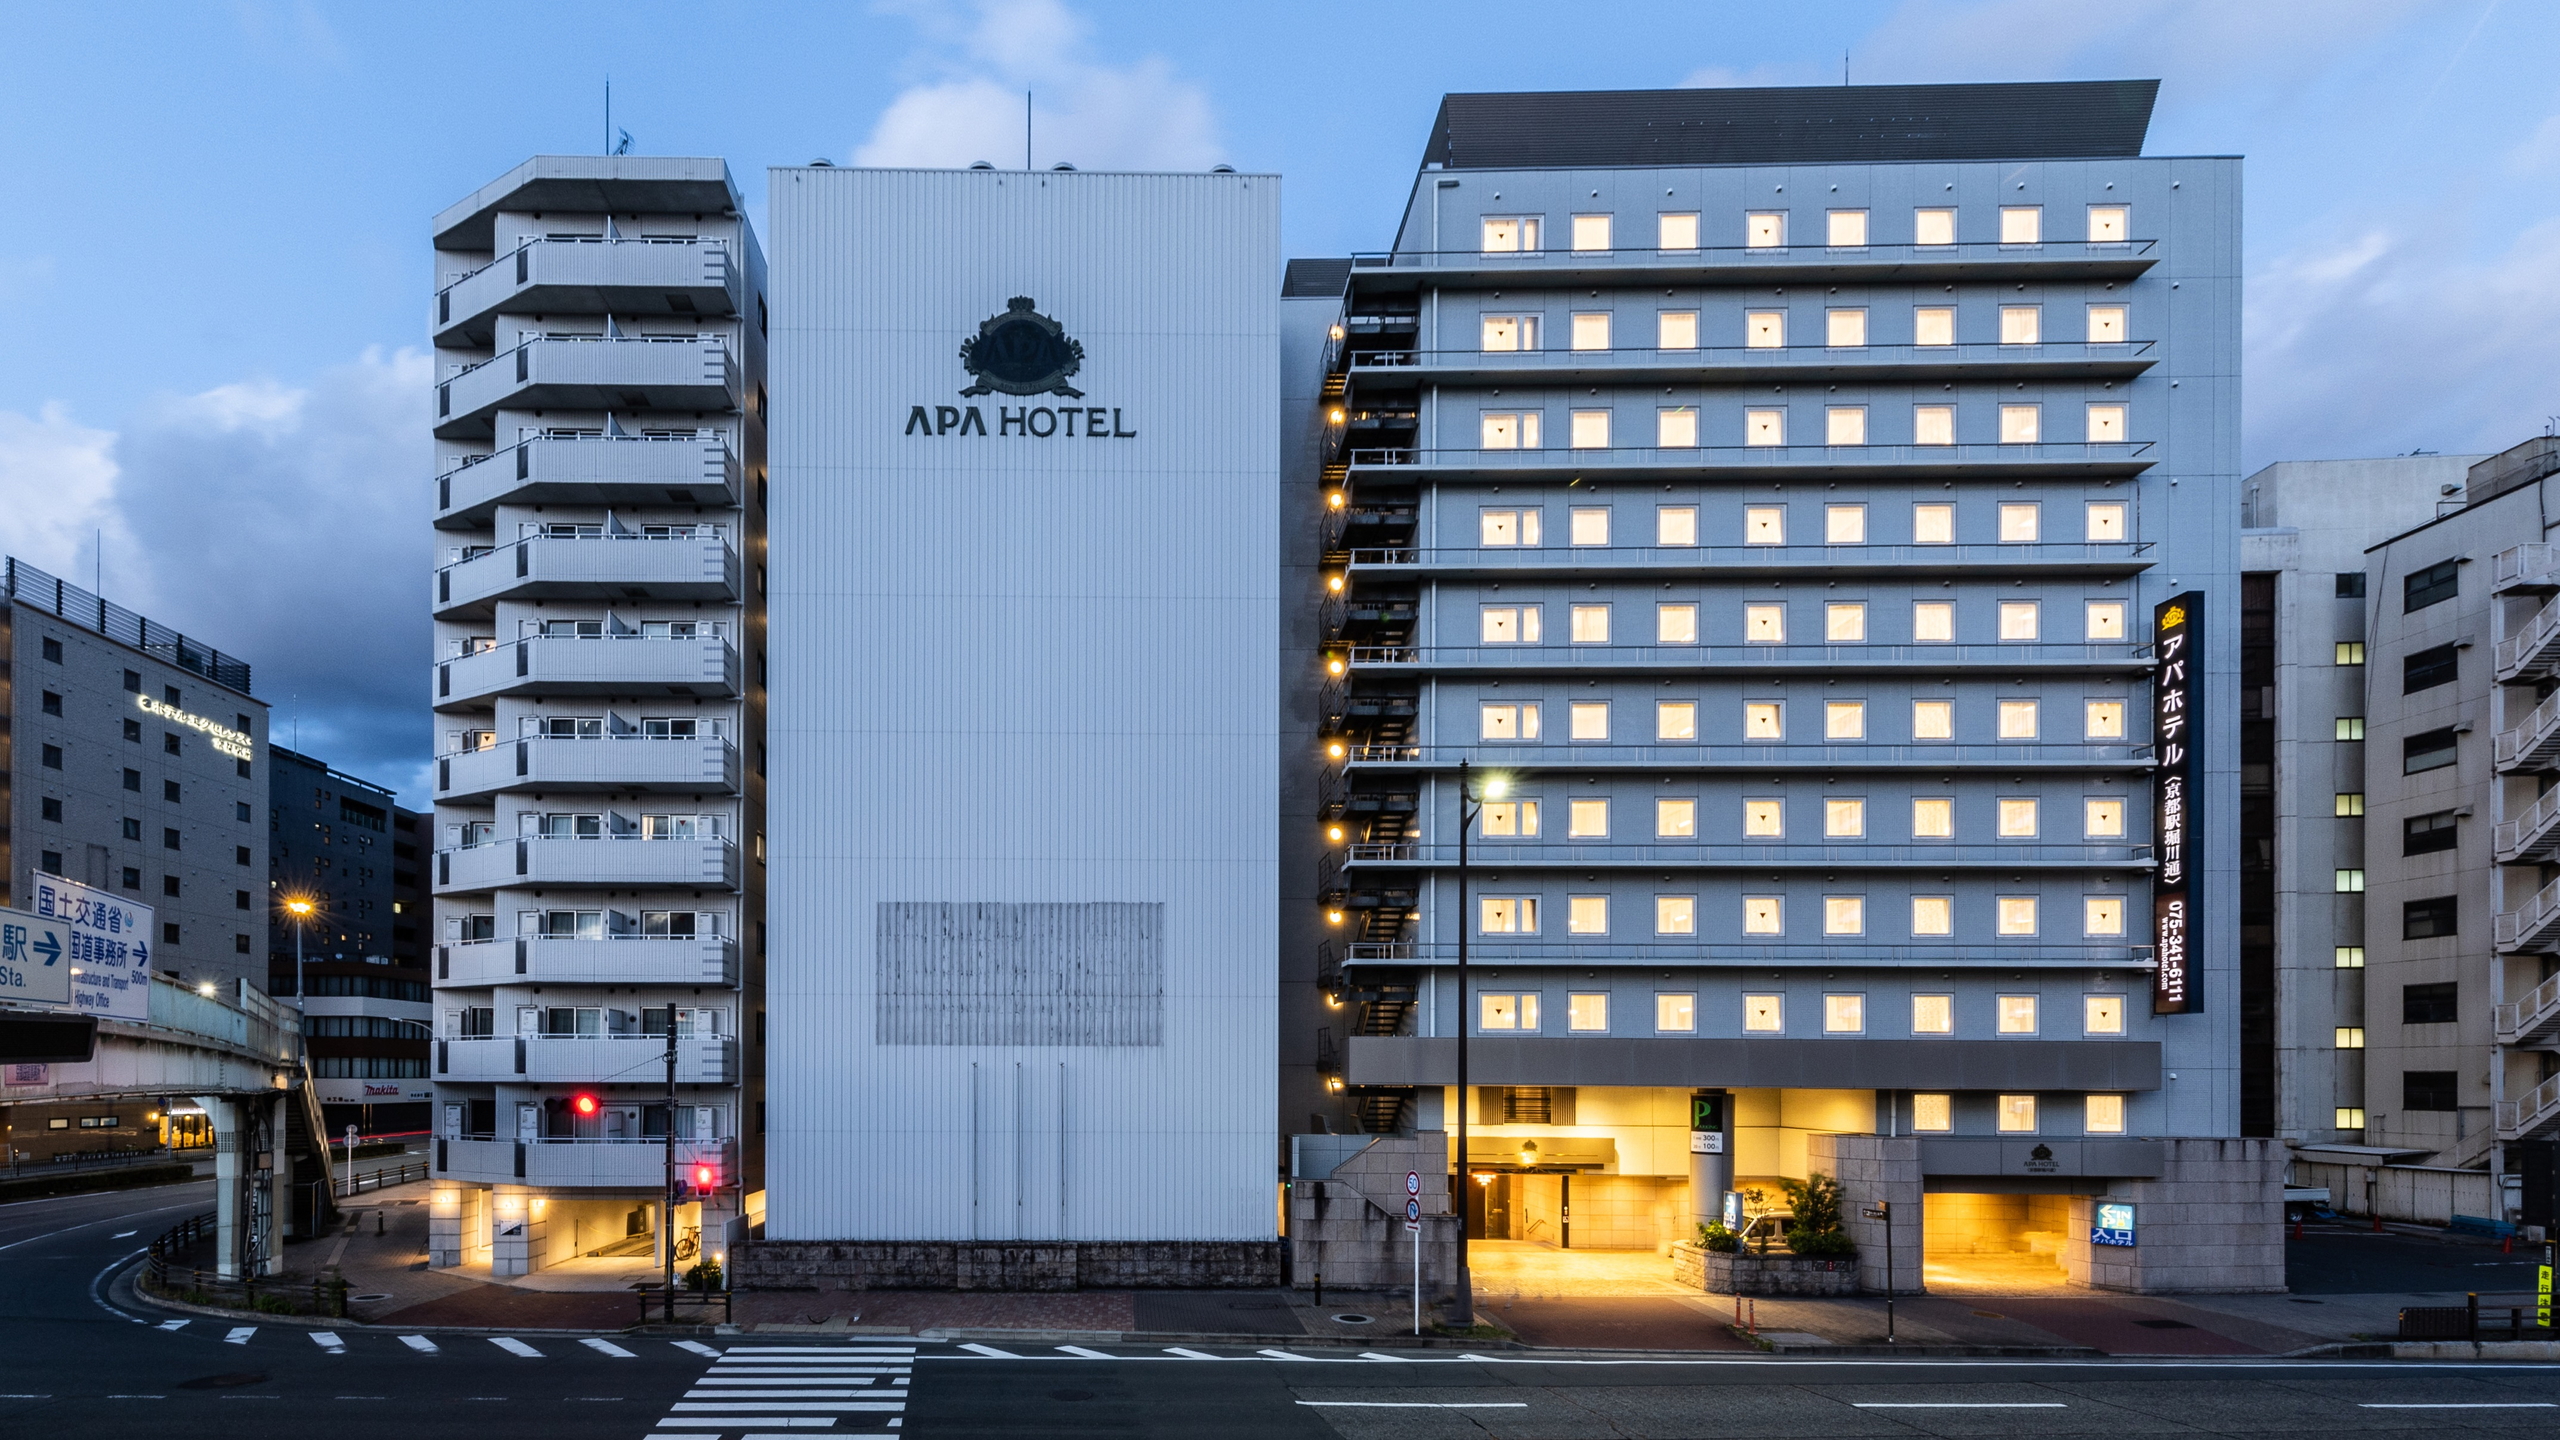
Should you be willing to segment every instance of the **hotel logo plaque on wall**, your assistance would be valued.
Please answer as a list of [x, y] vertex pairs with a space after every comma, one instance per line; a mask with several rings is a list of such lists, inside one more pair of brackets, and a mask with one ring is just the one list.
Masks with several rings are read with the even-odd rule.
[[1007, 310], [982, 322], [977, 334], [962, 341], [958, 356], [976, 382], [959, 393], [965, 397], [999, 393], [1022, 396], [1052, 394], [1081, 399], [1084, 394], [1065, 382], [1079, 370], [1084, 355], [1081, 343], [1066, 334], [1059, 322], [1037, 312], [1031, 296], [1010, 297]]

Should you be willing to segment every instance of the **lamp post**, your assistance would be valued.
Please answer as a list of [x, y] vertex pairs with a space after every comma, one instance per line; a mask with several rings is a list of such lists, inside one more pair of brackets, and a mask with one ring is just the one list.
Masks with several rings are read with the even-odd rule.
[[307, 988], [303, 972], [304, 958], [304, 935], [308, 921], [315, 909], [314, 902], [308, 898], [296, 896], [285, 900], [282, 906], [291, 917], [296, 941], [296, 961], [294, 974], [298, 1012], [307, 1016]]
[[[1458, 1006], [1456, 1091], [1454, 1102], [1457, 1109], [1457, 1169], [1454, 1188], [1458, 1223], [1455, 1299], [1451, 1318], [1463, 1328], [1474, 1325], [1465, 1184], [1470, 1183], [1468, 1151], [1469, 1059], [1470, 1016], [1468, 982], [1468, 939], [1470, 932], [1468, 834], [1484, 806], [1470, 788], [1470, 762], [1461, 759], [1458, 769], [1460, 823], [1458, 833], [1458, 938], [1456, 980]], [[1507, 786], [1498, 775], [1486, 781], [1485, 796], [1498, 799]]]

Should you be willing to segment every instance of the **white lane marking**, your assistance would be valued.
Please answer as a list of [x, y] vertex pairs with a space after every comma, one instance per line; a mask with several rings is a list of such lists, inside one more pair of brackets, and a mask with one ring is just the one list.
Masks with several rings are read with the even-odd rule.
[[695, 1354], [717, 1359], [721, 1357], [721, 1352], [713, 1347], [692, 1340], [681, 1340], [672, 1342], [675, 1347]]
[[2396, 1410], [2481, 1409], [2560, 1408], [2553, 1402], [2409, 1402], [2405, 1403], [2360, 1403], [2360, 1408]]
[[912, 1355], [917, 1351], [915, 1346], [868, 1346], [836, 1345], [832, 1346], [732, 1346], [727, 1353], [733, 1355], [808, 1355], [831, 1356], [858, 1355]]
[[439, 1354], [439, 1347], [425, 1336], [412, 1334], [399, 1336], [403, 1344], [419, 1354]]
[[609, 1357], [620, 1358], [636, 1358], [635, 1353], [601, 1338], [588, 1337], [581, 1340], [581, 1344]]
[[962, 1344], [959, 1348], [989, 1358], [1009, 1360], [1016, 1360], [1026, 1358], [997, 1348], [972, 1342]]
[[709, 1388], [688, 1390], [682, 1398], [699, 1400], [760, 1399], [848, 1399], [860, 1396], [876, 1398], [904, 1394], [904, 1391], [867, 1391], [848, 1388], [827, 1388], [795, 1387], [784, 1389], [755, 1389]]
[[1374, 1402], [1297, 1400], [1296, 1404], [1302, 1406], [1332, 1408], [1437, 1408], [1460, 1409], [1493, 1408], [1527, 1408], [1526, 1402]]
[[1311, 1358], [1275, 1349], [1261, 1349], [1256, 1353], [1273, 1359], [1285, 1361], [1306, 1361]]
[[137, 1230], [129, 1230], [124, 1232], [120, 1232], [107, 1238], [114, 1239], [131, 1238], [140, 1232]]
[[[705, 1427], [725, 1430], [747, 1425], [828, 1429], [836, 1423], [832, 1418], [768, 1416], [730, 1416], [726, 1417], [666, 1417], [654, 1423], [662, 1430], [672, 1427]], [[661, 1440], [702, 1440], [694, 1436], [665, 1436]], [[786, 1436], [777, 1440], [802, 1440], [802, 1436]], [[858, 1432], [838, 1432], [849, 1440]]]
[[806, 1402], [786, 1401], [771, 1401], [744, 1406], [725, 1400], [714, 1402], [698, 1402], [679, 1400], [670, 1409], [681, 1412], [730, 1411], [748, 1410], [758, 1412], [814, 1411], [855, 1412], [900, 1412], [905, 1408], [903, 1400]]
[[1201, 1360], [1215, 1360], [1221, 1357], [1181, 1347], [1165, 1347], [1165, 1353], [1186, 1359]]
[[527, 1358], [544, 1358], [542, 1353], [530, 1345], [512, 1337], [492, 1337], [489, 1343], [512, 1354]]
[[2067, 1408], [2066, 1402], [1854, 1402], [1856, 1408], [1881, 1409], [2002, 1409]]
[[236, 1344], [246, 1344], [251, 1337], [256, 1333], [257, 1327], [242, 1326], [231, 1329], [225, 1336], [226, 1343]]
[[1089, 1359], [1113, 1359], [1119, 1358], [1106, 1352], [1073, 1345], [1058, 1345], [1053, 1348], [1067, 1354]]
[[13, 1393], [0, 1394], [0, 1399], [48, 1399], [53, 1397], [49, 1394]]
[[162, 1394], [109, 1394], [104, 1398], [113, 1399], [127, 1399], [154, 1400], [168, 1398]]
[[341, 1337], [332, 1332], [310, 1332], [310, 1337], [313, 1342], [331, 1354], [345, 1354], [345, 1346]]
[[1402, 1363], [1406, 1357], [1398, 1357], [1376, 1352], [1362, 1352], [1358, 1358], [1368, 1361]]
[[188, 1319], [177, 1319], [163, 1322], [155, 1328], [172, 1332], [182, 1329], [193, 1322]]

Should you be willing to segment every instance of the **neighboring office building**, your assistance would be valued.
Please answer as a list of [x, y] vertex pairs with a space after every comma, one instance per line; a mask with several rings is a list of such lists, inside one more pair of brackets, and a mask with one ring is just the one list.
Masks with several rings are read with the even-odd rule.
[[[417, 894], [404, 892], [399, 876], [408, 875], [410, 892], [420, 889], [414, 838], [402, 841], [399, 823], [405, 816], [412, 838], [420, 817], [397, 808], [395, 791], [331, 769], [325, 762], [279, 747], [272, 750], [271, 883], [265, 898], [273, 926], [268, 989], [279, 998], [302, 994], [311, 1071], [332, 1137], [352, 1123], [365, 1133], [425, 1130], [429, 1123], [430, 981], [418, 941], [425, 919]], [[309, 920], [299, 920], [286, 906], [298, 900], [313, 906]], [[409, 860], [394, 856], [400, 843], [413, 849]]]
[[[2281, 1288], [2270, 1154], [2238, 1132], [2238, 161], [2139, 155], [2154, 85], [2122, 83], [1447, 96], [1390, 253], [1350, 265], [1338, 314], [1304, 301], [1318, 267], [1292, 266], [1288, 353], [1325, 363], [1289, 386], [1298, 512], [1323, 528], [1323, 575], [1295, 593], [1332, 678], [1299, 762], [1321, 772], [1320, 898], [1285, 921], [1284, 1118], [1447, 1131], [1456, 1025], [1474, 1033], [1469, 1227], [1495, 1237], [1651, 1247], [1685, 1236], [1725, 1187], [1830, 1169], [1916, 1218], [1933, 1259], [2050, 1244], [2070, 1278], [2124, 1288]], [[2182, 657], [2200, 707], [2187, 733], [2193, 1013], [2154, 1013], [2156, 605], [2193, 595], [2203, 631]], [[1467, 913], [1457, 904], [1457, 764], [1511, 786], [1478, 822]], [[2137, 1250], [2092, 1250], [2090, 1202], [2103, 1195], [2154, 1207]], [[1731, 1090], [1732, 1150], [1692, 1162], [1692, 1093]], [[1473, 926], [1473, 994], [1451, 984], [1459, 925]], [[1882, 1237], [1853, 1219], [1878, 1269]]]
[[[491, 1262], [503, 1275], [602, 1250], [625, 1254], [695, 1236], [709, 1254], [763, 1182], [759, 1134], [762, 961], [764, 273], [762, 255], [726, 167], [716, 159], [539, 156], [435, 219], [436, 661], [430, 680], [436, 717], [433, 965], [437, 1012], [433, 1263]], [[714, 1190], [663, 1215], [664, 1143], [672, 1126], [682, 1166], [713, 1171]], [[671, 1026], [679, 1055], [672, 1107], [662, 1061]]]
[[774, 290], [773, 1074], [771, 1211], [739, 1274], [761, 1284], [1269, 1284], [1276, 1278], [1273, 965], [1278, 837], [1277, 364], [1278, 180], [1265, 175], [859, 170], [820, 166], [771, 172]]

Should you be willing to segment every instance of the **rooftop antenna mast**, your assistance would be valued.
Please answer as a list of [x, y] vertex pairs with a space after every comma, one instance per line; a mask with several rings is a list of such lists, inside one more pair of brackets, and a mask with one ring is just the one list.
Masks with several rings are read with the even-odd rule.
[[604, 80], [604, 153], [611, 155], [613, 140], [613, 128], [611, 110], [611, 87], [609, 73]]
[[1032, 136], [1033, 130], [1032, 91], [1027, 89], [1025, 100], [1025, 168], [1027, 172], [1033, 168], [1032, 155]]
[[1844, 48], [1843, 61], [1843, 82], [1844, 88], [1850, 84], [1850, 52], [1849, 48]]

